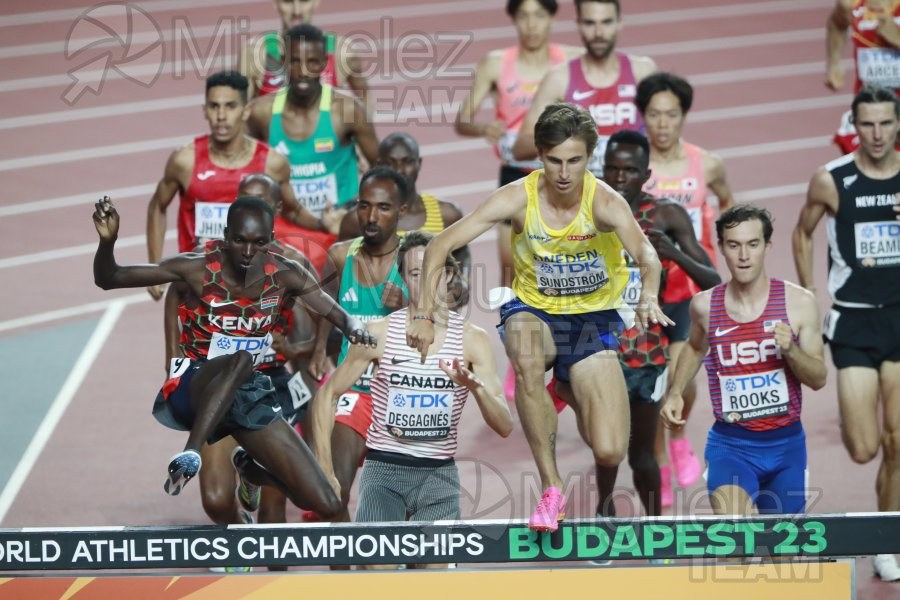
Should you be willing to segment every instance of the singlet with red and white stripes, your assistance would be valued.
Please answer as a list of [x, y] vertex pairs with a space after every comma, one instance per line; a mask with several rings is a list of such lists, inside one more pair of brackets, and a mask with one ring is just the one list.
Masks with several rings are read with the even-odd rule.
[[[708, 329], [709, 351], [704, 360], [708, 376], [710, 394], [715, 420], [753, 431], [768, 431], [792, 425], [800, 420], [802, 394], [799, 380], [790, 369], [772, 333], [775, 323], [782, 322], [789, 325], [784, 281], [771, 278], [767, 303], [763, 313], [752, 321], [744, 323], [736, 322], [728, 315], [725, 303], [726, 282], [712, 289]], [[794, 334], [794, 344], [798, 341]]]
[[463, 359], [463, 331], [464, 321], [459, 314], [450, 311], [445, 340], [439, 352], [428, 356], [423, 365], [419, 353], [408, 346], [406, 340], [407, 308], [390, 314], [384, 350], [376, 374], [370, 384], [373, 409], [367, 440], [367, 448], [422, 458], [447, 459], [454, 457], [457, 447], [457, 428], [469, 391], [465, 386], [456, 386], [438, 365], [441, 360]]

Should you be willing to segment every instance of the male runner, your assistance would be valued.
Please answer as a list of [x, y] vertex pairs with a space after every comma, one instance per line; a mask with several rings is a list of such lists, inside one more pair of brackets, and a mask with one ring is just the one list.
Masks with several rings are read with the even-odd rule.
[[[869, 84], [893, 89], [895, 93], [900, 93], [900, 15], [900, 0], [837, 0], [826, 26], [826, 74], [825, 85], [835, 91], [840, 91], [844, 82], [844, 71], [841, 64], [848, 30], [852, 39], [855, 70], [854, 93], [858, 93], [863, 85]], [[834, 137], [834, 141], [844, 155], [858, 149], [860, 142], [852, 118], [852, 114], [849, 110], [842, 117], [840, 126]]]
[[515, 159], [524, 160], [536, 157], [536, 148], [533, 133], [535, 122], [546, 106], [553, 102], [564, 101], [587, 109], [596, 124], [599, 140], [588, 168], [598, 177], [602, 176], [602, 159], [608, 137], [616, 131], [623, 129], [643, 130], [643, 123], [634, 103], [637, 83], [658, 69], [650, 57], [639, 57], [615, 51], [618, 34], [622, 26], [619, 0], [575, 0], [578, 27], [585, 49], [584, 54], [550, 70], [543, 79], [519, 131], [512, 152]]
[[[483, 137], [492, 145], [501, 161], [499, 187], [521, 178], [542, 165], [536, 160], [517, 161], [512, 155], [512, 147], [519, 129], [542, 79], [551, 68], [582, 54], [583, 49], [550, 43], [550, 34], [558, 7], [557, 0], [507, 0], [506, 11], [513, 22], [517, 35], [517, 45], [491, 51], [476, 65], [470, 92], [463, 101], [455, 121], [455, 130], [460, 136]], [[503, 222], [498, 228], [498, 246], [501, 263], [501, 285], [508, 287], [512, 282], [511, 225]], [[494, 100], [495, 118], [488, 122], [476, 120], [478, 113], [489, 96]]]
[[[287, 79], [284, 66], [283, 36], [293, 26], [311, 22], [321, 0], [273, 0], [282, 23], [281, 32], [268, 32], [252, 40], [245, 44], [239, 57], [239, 69], [250, 81], [250, 98], [275, 92], [287, 84]], [[359, 59], [352, 51], [347, 41], [332, 33], [325, 33], [326, 63], [322, 73], [322, 82], [334, 86], [347, 86], [364, 99], [367, 91], [367, 81], [360, 73]]]
[[708, 467], [707, 486], [715, 514], [750, 515], [755, 509], [762, 514], [802, 514], [806, 503], [806, 437], [800, 421], [802, 398], [801, 383], [817, 390], [825, 386], [826, 372], [817, 303], [812, 293], [786, 281], [767, 276], [764, 262], [771, 248], [772, 222], [768, 211], [749, 205], [735, 205], [723, 213], [716, 223], [719, 247], [731, 276], [730, 281], [696, 295], [691, 302], [691, 328], [689, 340], [673, 366], [673, 380], [661, 412], [664, 424], [672, 429], [684, 427], [682, 390], [696, 375], [702, 361], [706, 367], [715, 422], [708, 435], [705, 456]]
[[[651, 149], [646, 137], [638, 132], [624, 130], [614, 133], [609, 139], [604, 158], [604, 181], [629, 203], [632, 213], [658, 253], [665, 273], [660, 291], [662, 297], [671, 282], [668, 276], [677, 265], [702, 289], [711, 288], [722, 280], [695, 236], [689, 215], [681, 205], [667, 198], [657, 199], [641, 190], [651, 176], [650, 163]], [[631, 419], [631, 436], [628, 448], [628, 460], [633, 472], [634, 485], [648, 517], [661, 515], [661, 495], [660, 472], [654, 452], [660, 401], [666, 388], [668, 354], [672, 344], [661, 324], [653, 324], [646, 331], [633, 327], [625, 330], [620, 337], [619, 356], [628, 390]], [[618, 467], [596, 465], [599, 495], [597, 515], [609, 517], [616, 515], [613, 496]], [[639, 269], [627, 256], [629, 280], [624, 293], [624, 302], [633, 309], [637, 307], [642, 286]]]
[[368, 449], [360, 481], [360, 494], [355, 520], [359, 522], [432, 521], [460, 520], [459, 479], [454, 461], [459, 423], [469, 392], [474, 395], [485, 422], [501, 436], [507, 437], [513, 429], [512, 418], [503, 396], [487, 332], [446, 308], [448, 285], [457, 274], [458, 264], [448, 255], [438, 288], [438, 309], [434, 311], [435, 339], [424, 361], [406, 344], [406, 330], [417, 314], [416, 303], [420, 288], [424, 247], [433, 236], [415, 230], [402, 237], [398, 260], [403, 278], [410, 291], [410, 306], [368, 325], [380, 341], [377, 347], [360, 352], [354, 346], [313, 400], [314, 452], [336, 490], [343, 494], [343, 487], [333, 468], [332, 445], [319, 441], [329, 439], [339, 396], [376, 361], [378, 368], [371, 382], [373, 411], [366, 442]]
[[[697, 238], [715, 265], [714, 221], [715, 217], [707, 191], [718, 197], [720, 208], [725, 209], [734, 204], [723, 161], [718, 157], [697, 146], [682, 141], [681, 134], [686, 116], [692, 106], [693, 88], [686, 80], [670, 73], [654, 73], [639, 83], [635, 102], [644, 120], [651, 147], [650, 166], [652, 173], [644, 188], [650, 195], [674, 200], [685, 206], [691, 218]], [[683, 429], [671, 433], [668, 453], [665, 442], [665, 430], [659, 427], [656, 448], [662, 482], [662, 506], [671, 506], [674, 500], [668, 459], [670, 452], [678, 484], [686, 489], [700, 478], [702, 468]], [[663, 310], [677, 324], [667, 331], [671, 361], [675, 360], [686, 341], [690, 327], [689, 310], [690, 299], [701, 289], [677, 264], [667, 271], [667, 285], [662, 295]], [[692, 381], [685, 390], [684, 419], [688, 417], [696, 395], [696, 385]]]
[[[210, 128], [210, 134], [199, 137], [170, 155], [163, 174], [148, 205], [147, 242], [149, 263], [158, 263], [162, 257], [167, 209], [177, 193], [179, 197], [177, 226], [179, 252], [191, 252], [201, 238], [221, 238], [228, 206], [236, 197], [238, 183], [246, 174], [261, 172], [269, 174], [284, 187], [284, 214], [300, 226], [327, 231], [332, 215], [322, 215], [325, 221], [319, 220], [297, 204], [289, 186], [289, 165], [282, 155], [270, 151], [267, 145], [251, 138], [243, 133], [244, 123], [250, 115], [247, 105], [247, 78], [234, 71], [222, 71], [207, 77], [204, 114]], [[148, 289], [155, 300], [161, 297], [164, 288], [158, 286]]]
[[[334, 244], [329, 250], [329, 257], [324, 278], [324, 288], [353, 317], [365, 322], [384, 317], [405, 304], [407, 292], [399, 274], [396, 261], [400, 240], [397, 234], [397, 225], [405, 210], [410, 188], [405, 177], [388, 167], [375, 167], [362, 176], [358, 203], [355, 212], [363, 236]], [[366, 451], [366, 436], [371, 422], [372, 408], [370, 385], [377, 364], [372, 363], [347, 392], [342, 394], [337, 406], [334, 431], [330, 438], [334, 451], [334, 465], [342, 491], [342, 512], [338, 520], [350, 521], [347, 507], [352, 484]], [[321, 379], [327, 372], [327, 344], [331, 326], [321, 321], [310, 369], [314, 378]], [[341, 364], [347, 356], [349, 345], [343, 342], [337, 364]]]
[[114, 259], [114, 248], [119, 228], [119, 216], [108, 196], [96, 203], [93, 218], [100, 239], [94, 261], [94, 282], [103, 289], [149, 286], [182, 281], [189, 288], [182, 348], [185, 359], [173, 360], [168, 378], [154, 404], [154, 415], [166, 426], [190, 432], [183, 451], [171, 458], [164, 490], [176, 496], [187, 482], [199, 473], [201, 467], [200, 448], [205, 441], [214, 442], [230, 434], [260, 463], [245, 463], [243, 476], [252, 483], [278, 486], [297, 505], [332, 515], [340, 511], [340, 503], [303, 441], [284, 421], [269, 378], [253, 368], [271, 343], [271, 329], [287, 303], [301, 297], [310, 307], [334, 322], [354, 343], [375, 344], [363, 325], [323, 293], [307, 270], [269, 251], [274, 213], [271, 207], [259, 198], [239, 198], [230, 206], [223, 240], [209, 241], [203, 254], [185, 253], [169, 258], [158, 265], [119, 266]]
[[[403, 132], [394, 132], [385, 137], [379, 144], [379, 152], [377, 164], [389, 167], [405, 176], [410, 184], [410, 196], [398, 224], [398, 234], [401, 235], [408, 231], [421, 230], [437, 234], [447, 227], [462, 218], [462, 212], [455, 204], [437, 199], [434, 195], [417, 191], [416, 185], [422, 164], [418, 143], [410, 134]], [[471, 259], [468, 245], [457, 251], [454, 255], [460, 265], [460, 276], [451, 283], [451, 308], [458, 310], [468, 302], [470, 283]], [[360, 235], [360, 225], [357, 216], [351, 213], [345, 216], [341, 224], [340, 239], [347, 239]]]
[[652, 323], [670, 323], [657, 304], [661, 267], [656, 253], [636, 222], [626, 201], [585, 169], [597, 141], [596, 125], [586, 111], [565, 103], [548, 105], [535, 125], [534, 136], [544, 168], [498, 190], [476, 209], [433, 239], [426, 250], [424, 262], [424, 292], [407, 332], [408, 344], [425, 356], [434, 339], [434, 314], [439, 278], [448, 253], [470, 242], [504, 219], [512, 219], [516, 274], [512, 287], [518, 297], [504, 304], [500, 310], [505, 349], [516, 373], [516, 406], [541, 479], [543, 496], [528, 524], [532, 529], [555, 531], [565, 512], [566, 502], [555, 458], [557, 417], [543, 380], [545, 371], [552, 366], [564, 394], [571, 394], [581, 427], [598, 464], [614, 467], [624, 458], [629, 437], [627, 390], [616, 355], [623, 320], [618, 313], [628, 278], [623, 249], [639, 264], [643, 285], [636, 312], [638, 321], [645, 329]]
[[[814, 290], [813, 263], [813, 234], [822, 217], [827, 217], [829, 250], [828, 261], [828, 291], [834, 303], [826, 319], [825, 332], [837, 372], [842, 439], [853, 460], [861, 464], [871, 461], [883, 450], [882, 460], [877, 477], [878, 511], [900, 511], [900, 333], [900, 223], [897, 219], [900, 188], [900, 154], [893, 145], [900, 128], [900, 101], [891, 89], [864, 86], [853, 100], [851, 110], [861, 143], [857, 150], [825, 165], [813, 175], [793, 236], [794, 259], [800, 284]], [[876, 555], [875, 570], [884, 581], [900, 581], [900, 570], [893, 555]], [[884, 406], [879, 411], [879, 396]], [[879, 426], [879, 412], [884, 421]]]

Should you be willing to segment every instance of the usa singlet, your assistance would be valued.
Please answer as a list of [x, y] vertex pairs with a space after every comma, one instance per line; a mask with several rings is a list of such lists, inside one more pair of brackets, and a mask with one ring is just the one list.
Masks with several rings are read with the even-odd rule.
[[782, 280], [771, 278], [766, 307], [761, 315], [752, 321], [745, 323], [736, 322], [728, 315], [725, 305], [726, 284], [721, 284], [712, 289], [708, 329], [709, 352], [703, 360], [706, 367], [713, 411], [716, 421], [735, 425], [751, 431], [766, 431], [781, 428], [799, 422], [802, 400], [800, 382], [788, 366], [772, 333], [775, 325], [782, 322], [789, 325], [786, 304], [785, 285]]
[[264, 172], [269, 149], [267, 144], [254, 140], [256, 144], [252, 158], [247, 165], [237, 168], [223, 168], [213, 163], [210, 158], [209, 149], [209, 135], [195, 137], [194, 144], [195, 157], [193, 171], [188, 188], [180, 196], [177, 224], [179, 252], [191, 252], [201, 238], [220, 239], [225, 226], [228, 208], [235, 199], [240, 182], [248, 174]]
[[591, 173], [585, 172], [581, 205], [576, 218], [562, 229], [551, 229], [544, 222], [540, 213], [538, 186], [543, 169], [531, 172], [525, 179], [527, 199], [524, 228], [520, 234], [513, 231], [512, 241], [515, 273], [513, 289], [522, 302], [551, 314], [579, 314], [619, 308], [628, 278], [621, 241], [615, 233], [598, 231], [594, 225], [593, 203], [597, 180]]
[[373, 409], [372, 420], [367, 438], [367, 448], [429, 459], [448, 459], [454, 457], [457, 447], [457, 428], [469, 391], [466, 387], [454, 384], [438, 365], [441, 360], [464, 359], [462, 340], [464, 321], [458, 313], [450, 312], [445, 341], [439, 352], [428, 356], [423, 365], [419, 353], [408, 346], [405, 335], [408, 310], [405, 308], [390, 314], [384, 349], [376, 374], [371, 383]]
[[569, 71], [569, 83], [564, 97], [565, 101], [588, 110], [596, 124], [599, 140], [588, 166], [589, 170], [598, 176], [602, 176], [603, 159], [608, 139], [615, 132], [625, 129], [643, 131], [644, 127], [642, 118], [634, 103], [637, 87], [629, 56], [623, 53], [616, 52], [619, 63], [619, 78], [613, 85], [602, 88], [594, 88], [585, 78], [581, 57], [573, 59], [568, 63]]

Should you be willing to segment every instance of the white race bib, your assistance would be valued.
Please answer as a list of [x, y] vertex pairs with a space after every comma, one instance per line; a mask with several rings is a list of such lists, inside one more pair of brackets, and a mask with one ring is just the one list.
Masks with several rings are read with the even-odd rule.
[[722, 416], [727, 423], [735, 423], [788, 414], [789, 398], [785, 372], [782, 368], [766, 372], [731, 376], [718, 375], [722, 400]]
[[312, 394], [299, 372], [297, 372], [288, 380], [287, 387], [291, 397], [293, 405], [295, 411], [299, 409], [310, 401]]
[[388, 391], [388, 397], [385, 426], [388, 432], [395, 438], [417, 441], [444, 440], [450, 433], [454, 395], [452, 389], [436, 390], [413, 390], [391, 387]]
[[231, 203], [196, 202], [195, 207], [195, 227], [194, 234], [195, 238], [222, 239], [224, 229], [227, 223], [227, 214]]
[[518, 134], [516, 131], [506, 131], [499, 139], [497, 145], [497, 150], [500, 157], [505, 164], [525, 170], [533, 170], [543, 168], [543, 164], [539, 159], [529, 160], [516, 160], [513, 155], [512, 149]]
[[338, 400], [335, 411], [335, 416], [350, 416], [354, 410], [355, 406], [359, 399], [359, 393], [349, 392], [341, 395]]
[[871, 222], [855, 223], [854, 228], [854, 236], [857, 262], [860, 267], [888, 267], [900, 264], [900, 221], [882, 221], [880, 222]]
[[863, 83], [883, 86], [891, 89], [900, 87], [900, 50], [885, 48], [860, 48], [857, 52], [857, 67], [859, 78]]
[[171, 358], [170, 363], [168, 377], [170, 379], [181, 377], [189, 368], [191, 364], [191, 359], [187, 358]]
[[210, 359], [232, 354], [242, 350], [249, 352], [252, 355], [254, 367], [262, 364], [265, 355], [272, 343], [272, 337], [268, 334], [262, 337], [239, 337], [229, 336], [216, 332], [211, 336], [207, 357]]
[[603, 168], [605, 152], [609, 137], [607, 136], [599, 136], [597, 144], [591, 157], [588, 163], [588, 170], [595, 175], [598, 179], [603, 179]]
[[333, 173], [318, 177], [290, 180], [298, 201], [317, 217], [321, 217], [326, 205], [337, 205], [338, 199], [338, 194], [336, 177]]
[[554, 255], [543, 257], [548, 260], [535, 260], [534, 264], [537, 287], [539, 292], [546, 296], [569, 296], [590, 294], [603, 287], [609, 282], [608, 271], [604, 258], [598, 251], [592, 250], [587, 252], [571, 255]]
[[642, 282], [639, 267], [628, 267], [628, 271], [629, 277], [628, 282], [623, 293], [623, 300], [627, 305], [633, 309], [636, 309], [639, 302], [640, 295], [642, 288]]
[[703, 215], [701, 207], [692, 207], [684, 206], [689, 216], [694, 229], [695, 237], [699, 242], [703, 242]]

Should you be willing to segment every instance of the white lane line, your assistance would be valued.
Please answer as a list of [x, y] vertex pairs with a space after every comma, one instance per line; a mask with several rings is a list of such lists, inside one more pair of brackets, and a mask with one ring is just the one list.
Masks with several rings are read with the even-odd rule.
[[[91, 243], [32, 254], [20, 255], [0, 260], [0, 269], [9, 268], [53, 260], [59, 260], [81, 255], [88, 255], [96, 252], [96, 243]], [[769, 154], [781, 151], [793, 151], [821, 147], [827, 143], [828, 138], [808, 138], [804, 140], [787, 142], [783, 150], [771, 144], [763, 144], [750, 147], [753, 153], [740, 154], [739, 149], [717, 151], [717, 155], [730, 157]], [[497, 188], [496, 178], [429, 189], [427, 191], [442, 199], [448, 200], [472, 194], [488, 194]], [[801, 194], [805, 193], [806, 183], [783, 185], [735, 193], [739, 201], [750, 202]], [[144, 245], [146, 240], [144, 234], [120, 239], [117, 243], [117, 248]], [[176, 239], [177, 234], [176, 229], [171, 229], [166, 232], [166, 240]], [[0, 322], [0, 331], [5, 330]]]
[[[43, 166], [57, 165], [63, 163], [139, 153], [179, 147], [194, 138], [190, 136], [176, 136], [142, 141], [93, 147], [54, 153], [48, 153], [4, 160], [0, 160], [0, 172]], [[689, 117], [690, 121], [696, 123], [702, 123], [777, 114], [783, 112], [797, 112], [827, 108], [841, 108], [850, 106], [851, 96], [844, 94], [833, 95], [778, 102], [770, 102], [714, 109], [708, 109], [692, 112]], [[415, 121], [419, 118], [428, 118], [444, 115], [451, 121], [456, 112], [455, 103], [426, 106], [404, 112], [404, 120]], [[433, 145], [433, 147], [446, 147], [448, 152], [474, 149], [482, 141], [470, 139]], [[382, 121], [376, 118], [376, 122]]]
[[[150, 295], [143, 291], [132, 295], [75, 306], [0, 322], [0, 332], [17, 329], [105, 310], [115, 303], [133, 304], [151, 301]], [[740, 202], [764, 202], [770, 200], [780, 201], [805, 194], [808, 182], [790, 184], [757, 189], [736, 193], [736, 200]], [[452, 194], [487, 193], [496, 188], [496, 179], [430, 190], [437, 196], [450, 199]], [[491, 229], [476, 240], [473, 245], [490, 242], [496, 240], [496, 230]], [[170, 230], [170, 234], [174, 235], [175, 230]]]
[[[75, 121], [139, 114], [146, 116], [150, 113], [194, 107], [202, 105], [202, 98], [196, 94], [152, 100], [119, 103], [89, 108], [69, 108], [65, 110], [16, 117], [0, 118], [0, 130], [4, 130], [61, 123], [70, 123]], [[786, 65], [733, 70], [693, 75], [688, 78], [694, 86], [725, 84], [801, 76], [825, 71], [824, 61], [808, 63], [798, 63]], [[471, 72], [475, 65], [471, 63], [454, 67], [460, 71]], [[850, 59], [844, 59], [841, 64], [844, 69], [851, 69], [854, 62]], [[489, 97], [482, 108], [489, 109], [494, 105]], [[390, 80], [402, 81], [403, 77], [398, 75]], [[391, 121], [381, 116], [381, 122]], [[469, 90], [468, 83], [465, 83], [463, 89]], [[430, 115], [435, 107], [429, 107]], [[377, 81], [372, 81], [372, 86], [377, 85]]]
[[0, 494], [0, 521], [2, 521], [70, 403], [85, 378], [127, 304], [121, 301], [117, 301], [109, 305], [62, 386], [20, 460]]
[[[640, 14], [625, 18], [627, 22], [635, 26], [665, 23], [689, 22], [694, 23], [705, 18], [737, 17], [756, 14], [821, 8], [819, 0], [777, 0], [773, 2], [755, 3], [722, 7], [714, 7]], [[667, 55], [679, 52], [685, 53], [771, 43], [778, 40], [789, 42], [801, 42], [817, 40], [821, 37], [821, 29], [807, 29], [788, 32], [777, 32], [762, 38], [736, 36], [714, 39], [712, 48], [701, 41], [651, 45], [626, 48], [629, 52]], [[31, 77], [0, 82], [0, 92], [9, 92], [43, 87], [68, 86], [73, 82], [69, 74]], [[136, 65], [129, 68], [128, 73], [133, 77], [141, 78], [185, 69], [183, 65], [166, 62], [162, 66], [158, 64]], [[514, 28], [503, 26], [470, 31], [478, 42], [513, 39], [515, 35]], [[78, 80], [83, 83], [93, 83], [124, 78], [117, 71], [78, 69]], [[577, 30], [574, 22], [567, 21], [556, 25], [556, 33], [571, 33]], [[194, 39], [212, 36], [214, 27], [199, 27], [192, 31]], [[217, 57], [217, 64], [233, 64], [237, 57], [233, 54], [224, 54]], [[275, 21], [258, 22], [261, 30], [270, 30], [281, 26]], [[398, 38], [390, 38], [387, 45], [392, 47]], [[324, 17], [316, 22], [324, 26], [328, 18]], [[376, 40], [376, 46], [384, 48], [385, 44]], [[52, 43], [32, 46], [53, 46], [58, 44]], [[208, 57], [200, 56], [204, 63], [209, 62]], [[485, 7], [487, 3], [478, 2], [476, 6]], [[454, 70], [462, 68], [455, 65]]]
[[[650, 12], [625, 15], [624, 20], [630, 27], [647, 25], [668, 24], [723, 18], [732, 18], [821, 8], [821, 0], [775, 0], [768, 2], [752, 3], [724, 6]], [[66, 47], [81, 48], [89, 46], [99, 48], [116, 46], [119, 42], [106, 35], [100, 36], [0, 47], [0, 59], [28, 57], [44, 54], [64, 54]], [[432, 2], [402, 8], [402, 19], [425, 16], [437, 16], [447, 14], [462, 14], [480, 11], [499, 11], [497, 6], [478, 0], [440, 2]], [[389, 13], [389, 9], [375, 9], [352, 11], [316, 17], [316, 24], [320, 26], [351, 24], [372, 20], [381, 20]], [[170, 41], [185, 34], [177, 28], [132, 33], [128, 40], [131, 45], [140, 46], [152, 44], [160, 41], [160, 33], [164, 41]], [[469, 30], [476, 40], [490, 40], [514, 35], [510, 26], [505, 23], [503, 26]], [[182, 21], [181, 26], [189, 26], [194, 42], [223, 34], [223, 24], [193, 26]], [[279, 29], [282, 23], [276, 19], [258, 20], [254, 25], [253, 30], [269, 31]], [[561, 33], [576, 31], [576, 23], [568, 20], [555, 25], [554, 31]], [[238, 34], [236, 20], [243, 18], [238, 14], [231, 14], [231, 30], [227, 33]], [[398, 37], [376, 40], [378, 46], [393, 45]], [[383, 32], [368, 32], [372, 38]], [[393, 34], [393, 23], [389, 23]]]
[[[92, 243], [50, 250], [36, 253], [20, 255], [8, 258], [0, 259], [0, 269], [13, 268], [41, 262], [63, 259], [74, 256], [91, 254], [96, 251], [97, 243]], [[146, 236], [142, 234], [118, 239], [116, 245], [116, 249], [146, 245]], [[177, 232], [174, 228], [165, 232], [164, 240], [173, 240], [177, 238]]]
[[156, 183], [102, 190], [97, 192], [84, 193], [56, 198], [5, 206], [0, 207], [0, 217], [4, 217], [48, 210], [52, 210], [82, 204], [86, 207], [92, 206], [98, 199], [105, 195], [109, 195], [113, 200], [132, 197], [145, 197], [149, 200], [150, 195], [155, 191]]

